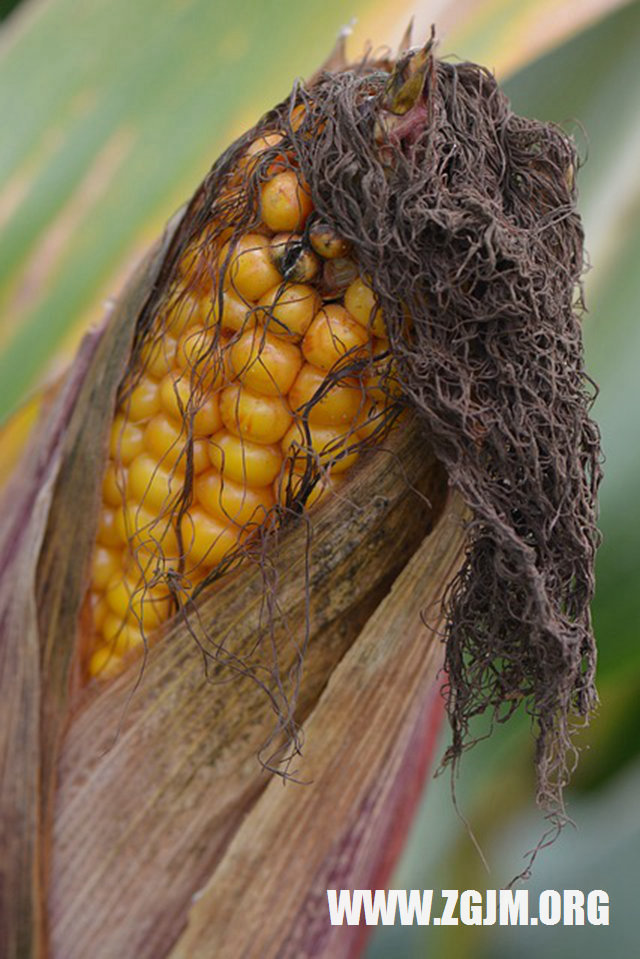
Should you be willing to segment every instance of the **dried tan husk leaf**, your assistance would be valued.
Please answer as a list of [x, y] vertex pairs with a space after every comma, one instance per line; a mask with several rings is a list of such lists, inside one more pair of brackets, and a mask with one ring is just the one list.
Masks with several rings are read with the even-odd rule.
[[458, 496], [452, 496], [434, 532], [423, 541], [338, 666], [304, 727], [308, 746], [299, 771], [307, 785], [284, 788], [272, 780], [238, 830], [209, 882], [191, 907], [188, 927], [170, 954], [172, 959], [207, 959], [211, 956], [241, 956], [247, 959], [308, 959], [327, 956], [338, 959], [358, 955], [367, 927], [334, 927], [329, 924], [326, 889], [384, 887], [407, 829], [434, 746], [442, 700], [435, 680], [443, 658], [438, 633], [443, 626], [441, 596], [462, 562], [465, 508]]

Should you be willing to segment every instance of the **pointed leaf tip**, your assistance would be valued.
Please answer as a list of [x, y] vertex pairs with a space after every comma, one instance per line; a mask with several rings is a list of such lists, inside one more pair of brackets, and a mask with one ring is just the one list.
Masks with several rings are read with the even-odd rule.
[[343, 26], [338, 34], [334, 45], [329, 55], [320, 67], [318, 72], [338, 72], [344, 70], [348, 67], [347, 50], [347, 37], [351, 35], [356, 18], [352, 18], [349, 23]]
[[398, 47], [397, 57], [399, 58], [402, 54], [407, 53], [412, 47], [413, 34], [415, 22], [415, 18], [413, 15], [409, 21]]

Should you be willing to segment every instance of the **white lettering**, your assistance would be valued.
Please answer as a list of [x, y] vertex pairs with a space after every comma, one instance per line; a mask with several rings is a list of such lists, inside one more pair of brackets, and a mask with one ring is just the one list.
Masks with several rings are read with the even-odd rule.
[[[433, 902], [433, 890], [377, 889], [327, 889], [327, 899], [331, 926], [357, 926], [363, 921], [368, 925], [394, 925], [398, 916], [402, 926], [457, 926], [460, 922], [466, 926], [493, 925], [539, 925], [553, 926], [563, 921], [565, 926], [584, 926], [586, 921], [592, 925], [610, 925], [610, 903], [608, 894], [603, 890], [592, 890], [588, 894], [576, 889], [555, 890], [550, 889], [540, 892], [537, 918], [529, 915], [529, 892], [526, 888], [515, 891], [510, 889], [480, 891], [472, 889], [462, 891], [447, 889], [440, 890], [444, 904], [441, 916], [432, 916]], [[459, 920], [454, 914], [459, 900]]]
[[441, 890], [442, 897], [446, 899], [445, 906], [441, 916], [440, 925], [458, 925], [458, 919], [453, 915], [458, 899], [458, 890]]
[[591, 925], [609, 925], [609, 896], [604, 890], [592, 890], [587, 897], [587, 914], [588, 920]]
[[529, 925], [528, 890], [518, 890], [504, 889], [499, 891], [499, 921], [500, 925]]
[[564, 925], [585, 925], [584, 905], [585, 897], [583, 892], [579, 890], [564, 890], [563, 896], [564, 908]]
[[496, 923], [497, 915], [497, 892], [494, 888], [486, 891], [485, 901], [486, 899], [486, 915], [482, 925], [493, 925]]
[[384, 925], [393, 925], [395, 921], [395, 916], [397, 904], [397, 890], [389, 889], [388, 894], [383, 890], [378, 889], [374, 891], [373, 900], [371, 894], [371, 890], [361, 890], [366, 925], [377, 925], [380, 921]]
[[546, 925], [554, 925], [559, 923], [562, 915], [562, 899], [559, 892], [555, 890], [545, 890], [540, 894], [539, 903], [539, 917], [541, 922]]
[[346, 917], [347, 926], [358, 925], [360, 921], [360, 917], [362, 902], [362, 890], [354, 890], [352, 895], [350, 890], [341, 888], [338, 900], [336, 889], [327, 889], [327, 896], [331, 925], [343, 925]]
[[430, 920], [433, 896], [433, 890], [422, 890], [422, 898], [420, 895], [420, 890], [413, 889], [409, 891], [408, 903], [407, 900], [406, 890], [398, 890], [398, 910], [400, 917], [400, 921], [402, 925], [412, 925], [415, 921], [417, 925], [424, 926], [429, 925]]
[[477, 890], [465, 890], [460, 896], [460, 921], [466, 925], [482, 925], [482, 895]]

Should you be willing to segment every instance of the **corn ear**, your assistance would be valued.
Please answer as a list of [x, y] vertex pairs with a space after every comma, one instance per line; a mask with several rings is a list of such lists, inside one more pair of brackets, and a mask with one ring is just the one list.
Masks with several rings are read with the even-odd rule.
[[[181, 221], [177, 219], [158, 248], [135, 276], [104, 327], [87, 338], [54, 407], [32, 439], [19, 482], [7, 488], [2, 558], [5, 565], [0, 613], [9, 627], [3, 632], [2, 714], [4, 776], [0, 791], [3, 821], [11, 823], [16, 842], [7, 841], [2, 877], [12, 895], [3, 904], [3, 949], [7, 956], [43, 956], [49, 923], [55, 956], [85, 955], [89, 944], [104, 943], [105, 952], [134, 935], [137, 956], [162, 954], [150, 930], [157, 923], [158, 934], [176, 935], [192, 896], [206, 879], [241, 818], [268, 783], [255, 756], [272, 731], [277, 704], [251, 681], [211, 687], [220, 667], [211, 660], [209, 677], [194, 652], [193, 626], [177, 619], [166, 641], [150, 651], [142, 684], [128, 701], [137, 672], [124, 674], [95, 695], [78, 689], [76, 621], [86, 583], [86, 569], [95, 534], [104, 452], [117, 388], [127, 363], [136, 320], [158, 278]], [[365, 463], [349, 485], [349, 492], [318, 507], [310, 565], [306, 567], [306, 526], [303, 520], [281, 536], [278, 548], [279, 597], [290, 613], [287, 624], [277, 623], [273, 640], [284, 650], [287, 631], [311, 618], [313, 628], [296, 715], [300, 722], [310, 713], [332, 670], [442, 507], [447, 484], [442, 472], [417, 439], [417, 426], [408, 427], [389, 440], [390, 454]], [[197, 623], [230, 653], [244, 647], [260, 627], [264, 580], [255, 568], [225, 577], [198, 601]], [[179, 880], [163, 873], [165, 841], [176, 821], [198, 838], [187, 855], [180, 831], [174, 833], [176, 856], [183, 857]], [[129, 903], [127, 921], [113, 923], [105, 910], [116, 901]], [[82, 892], [94, 889], [98, 876], [106, 895], [92, 898], [91, 918]], [[407, 497], [407, 472], [423, 498]], [[141, 869], [151, 878], [145, 895], [139, 895]], [[306, 576], [313, 585], [311, 610], [305, 605]], [[62, 747], [62, 734], [73, 708], [76, 716]], [[186, 742], [197, 744], [190, 762], [184, 763]], [[299, 666], [295, 657], [283, 664], [283, 675]], [[21, 750], [16, 752], [14, 735], [19, 720]], [[123, 892], [129, 882], [139, 891], [134, 897]], [[127, 854], [113, 858], [113, 848], [128, 848]], [[150, 780], [158, 785], [148, 806]], [[151, 834], [162, 837], [162, 844], [150, 843]]]

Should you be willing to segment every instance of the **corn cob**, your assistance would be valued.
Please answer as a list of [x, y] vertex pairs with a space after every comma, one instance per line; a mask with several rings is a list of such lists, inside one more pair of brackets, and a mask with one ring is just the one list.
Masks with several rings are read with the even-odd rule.
[[388, 343], [383, 319], [368, 279], [362, 276], [347, 242], [315, 213], [308, 185], [301, 179], [292, 150], [277, 152], [283, 136], [276, 132], [258, 137], [243, 153], [223, 192], [223, 205], [234, 209], [248, 181], [258, 180], [258, 220], [244, 233], [214, 220], [205, 224], [180, 257], [174, 278], [125, 379], [113, 423], [87, 604], [90, 608], [91, 638], [85, 666], [88, 677], [108, 678], [118, 673], [132, 653], [139, 651], [202, 581], [237, 564], [262, 531], [291, 511], [311, 506], [336, 487], [356, 461], [363, 445], [385, 434], [393, 405]]

